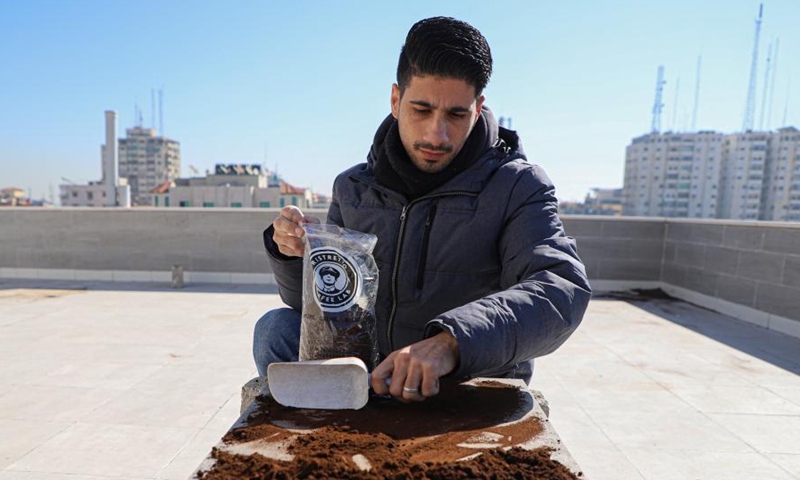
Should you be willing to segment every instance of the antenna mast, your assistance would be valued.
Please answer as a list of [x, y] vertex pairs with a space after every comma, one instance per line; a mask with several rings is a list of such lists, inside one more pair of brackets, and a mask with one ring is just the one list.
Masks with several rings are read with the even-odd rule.
[[679, 102], [680, 80], [680, 75], [676, 79], [675, 96], [673, 108], [673, 116], [672, 120], [671, 129], [676, 132], [680, 130], [677, 125], [677, 115]]
[[772, 64], [772, 73], [770, 81], [769, 93], [769, 97], [767, 105], [767, 123], [766, 125], [767, 129], [770, 129], [772, 125], [772, 111], [774, 96], [775, 80], [778, 63], [779, 39], [780, 38], [776, 38], [775, 43], [775, 47], [773, 59]]
[[163, 120], [163, 88], [158, 89], [159, 116], [159, 131], [161, 136], [165, 138], [165, 134]]
[[768, 95], [770, 75], [771, 71], [772, 53], [772, 45], [771, 42], [768, 46], [768, 51], [766, 61], [764, 83], [762, 95], [762, 103], [759, 122], [759, 130], [764, 130], [764, 122], [766, 111], [767, 103], [766, 105]]
[[663, 92], [663, 87], [666, 82], [664, 80], [664, 66], [660, 65], [658, 68], [655, 99], [652, 112], [653, 113], [651, 128], [651, 133], [656, 133], [660, 132], [661, 126], [661, 114], [663, 106], [662, 100]]
[[763, 4], [759, 5], [759, 14], [756, 20], [755, 36], [754, 41], [754, 46], [752, 54], [750, 75], [743, 127], [743, 131], [752, 131], [754, 125], [757, 69], [758, 51], [759, 39], [763, 13]]
[[789, 96], [791, 81], [791, 77], [787, 82], [787, 86], [785, 102], [782, 122], [781, 126], [786, 127], [787, 125], [787, 117], [789, 101]]
[[698, 111], [699, 101], [700, 81], [701, 63], [702, 55], [698, 56], [696, 72], [696, 80], [694, 100], [694, 105], [692, 117], [692, 122], [691, 127], [692, 131], [696, 131], [696, 126]]

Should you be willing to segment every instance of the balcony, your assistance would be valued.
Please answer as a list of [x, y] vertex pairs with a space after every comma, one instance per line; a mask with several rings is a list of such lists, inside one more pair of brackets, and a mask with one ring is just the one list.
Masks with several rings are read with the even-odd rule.
[[[74, 476], [186, 479], [239, 414], [239, 387], [256, 373], [250, 355], [252, 325], [264, 311], [281, 305], [261, 245], [261, 230], [271, 222], [276, 210], [116, 209], [0, 209], [0, 478], [70, 478]], [[730, 479], [800, 479], [800, 257], [800, 224], [575, 216], [564, 218], [567, 233], [575, 237], [597, 294], [581, 327], [559, 351], [538, 361], [533, 385], [550, 401], [552, 424], [589, 479], [719, 478]], [[186, 288], [170, 289], [172, 265], [180, 265], [185, 271]]]

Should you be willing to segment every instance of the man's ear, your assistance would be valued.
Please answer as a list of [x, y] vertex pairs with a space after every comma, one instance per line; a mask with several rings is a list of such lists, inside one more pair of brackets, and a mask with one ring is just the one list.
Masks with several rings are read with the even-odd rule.
[[392, 85], [391, 100], [391, 109], [393, 117], [396, 119], [398, 118], [400, 106], [401, 92], [400, 87], [396, 83]]
[[477, 122], [477, 120], [481, 113], [483, 102], [484, 104], [485, 97], [486, 96], [482, 95], [477, 99], [476, 106], [476, 112], [474, 120], [474, 122]]

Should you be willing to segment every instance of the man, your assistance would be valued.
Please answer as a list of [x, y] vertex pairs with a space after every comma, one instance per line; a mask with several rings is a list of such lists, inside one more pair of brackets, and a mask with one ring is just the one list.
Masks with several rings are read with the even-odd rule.
[[[580, 322], [590, 298], [590, 288], [572, 238], [566, 236], [559, 219], [553, 185], [542, 169], [527, 162], [516, 133], [498, 126], [482, 95], [492, 70], [492, 56], [486, 39], [473, 26], [451, 18], [437, 17], [419, 21], [410, 30], [400, 54], [396, 82], [391, 90], [391, 113], [379, 127], [366, 162], [355, 166], [336, 177], [327, 222], [379, 237], [373, 254], [380, 271], [376, 313], [379, 350], [384, 360], [372, 371], [372, 390], [409, 401], [421, 401], [438, 393], [440, 377], [511, 377], [531, 381], [533, 358], [553, 352], [571, 335]], [[319, 221], [304, 216], [297, 207], [287, 207], [264, 233], [264, 241], [283, 301], [292, 308], [270, 311], [255, 325], [254, 358], [263, 377], [269, 362], [297, 360], [302, 286], [303, 223]]]
[[328, 266], [324, 266], [320, 271], [320, 276], [322, 281], [322, 285], [317, 287], [320, 291], [320, 292], [328, 294], [334, 293], [336, 289], [335, 283], [340, 275], [338, 271], [332, 267]]

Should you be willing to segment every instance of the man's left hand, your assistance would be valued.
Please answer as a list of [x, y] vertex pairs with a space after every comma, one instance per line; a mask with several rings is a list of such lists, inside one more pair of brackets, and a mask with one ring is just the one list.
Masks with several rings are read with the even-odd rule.
[[372, 371], [372, 387], [376, 394], [384, 394], [389, 393], [396, 398], [408, 401], [421, 401], [439, 393], [439, 378], [451, 372], [459, 362], [459, 349], [457, 341], [449, 332], [443, 331], [436, 335], [393, 352], [379, 365]]

